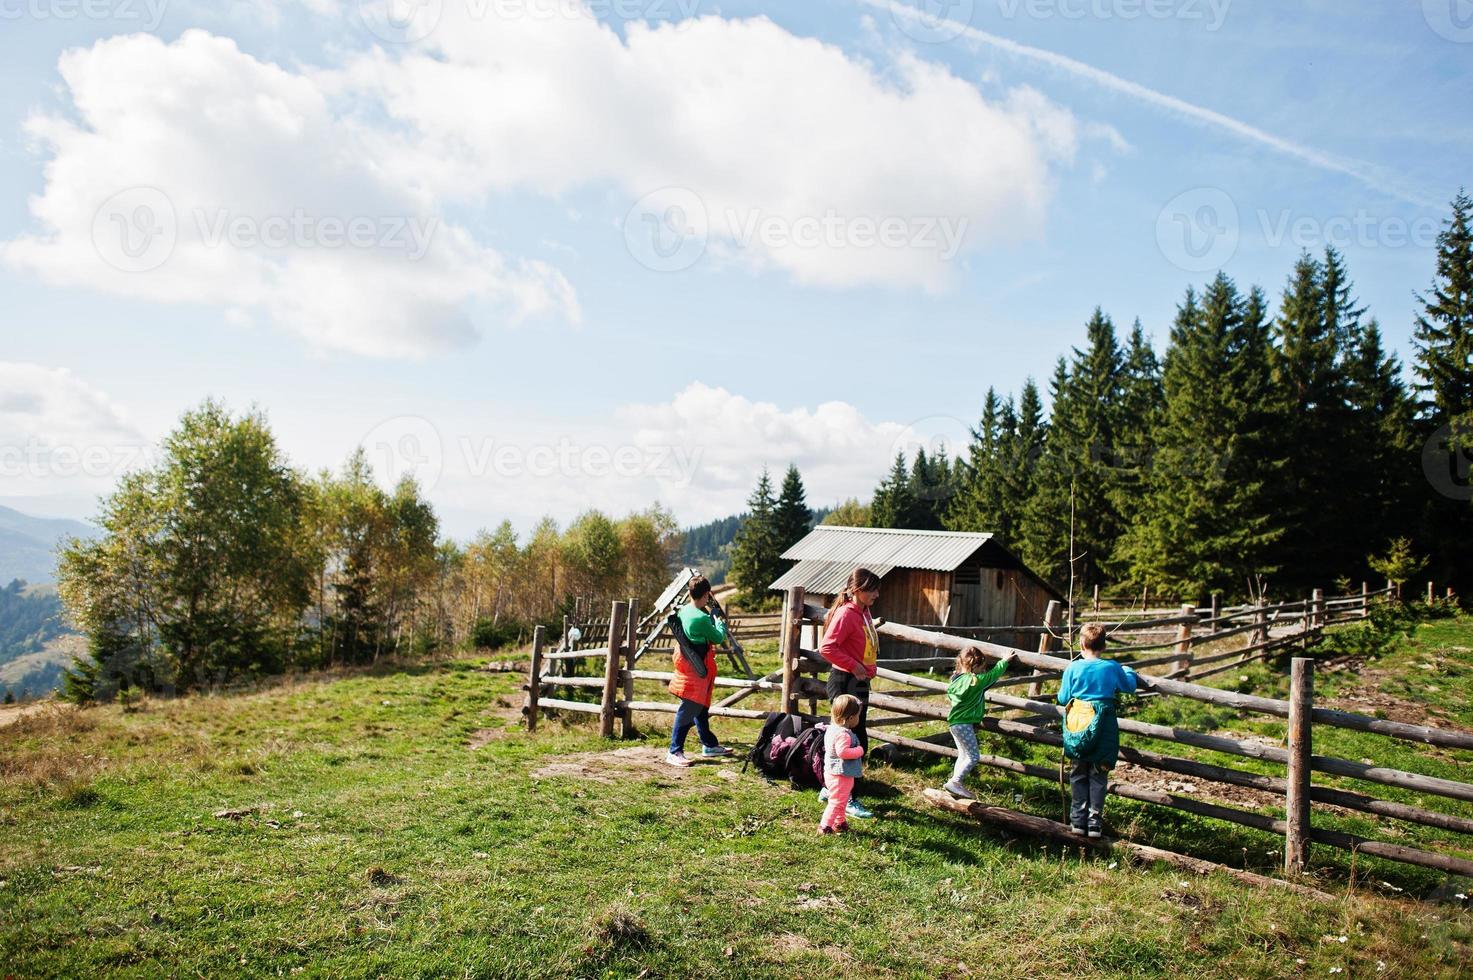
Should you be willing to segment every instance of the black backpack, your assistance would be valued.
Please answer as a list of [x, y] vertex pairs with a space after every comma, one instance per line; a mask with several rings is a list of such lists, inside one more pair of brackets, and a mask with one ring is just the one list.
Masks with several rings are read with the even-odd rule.
[[821, 723], [810, 725], [798, 716], [779, 712], [770, 712], [746, 761], [769, 779], [787, 778], [794, 789], [816, 789], [823, 785], [824, 736], [827, 726]]

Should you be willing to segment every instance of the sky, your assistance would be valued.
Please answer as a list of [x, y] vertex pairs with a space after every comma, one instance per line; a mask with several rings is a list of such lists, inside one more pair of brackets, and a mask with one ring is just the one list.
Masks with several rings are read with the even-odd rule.
[[963, 443], [989, 386], [1012, 394], [1077, 344], [1096, 305], [1125, 333], [1137, 318], [1160, 351], [1184, 290], [1222, 271], [1277, 298], [1300, 251], [1343, 251], [1359, 298], [1406, 361], [1417, 298], [1433, 279], [1436, 235], [1473, 159], [1473, 1], [1451, 0], [813, 0], [783, 3], [684, 0], [0, 0], [0, 502], [35, 515], [89, 518], [122, 473], [150, 463], [181, 414], [208, 398], [266, 414], [288, 459], [308, 470], [336, 467], [361, 444], [384, 482], [415, 475], [455, 538], [508, 519], [524, 530], [545, 514], [565, 523], [590, 506], [618, 516], [658, 500], [687, 525], [739, 512], [761, 469], [799, 465], [814, 506], [869, 494], [898, 449]]

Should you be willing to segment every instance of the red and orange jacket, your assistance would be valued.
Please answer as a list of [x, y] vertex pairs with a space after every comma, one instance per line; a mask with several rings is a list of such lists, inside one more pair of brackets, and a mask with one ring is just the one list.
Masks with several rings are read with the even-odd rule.
[[713, 697], [714, 683], [717, 675], [716, 644], [727, 642], [726, 626], [692, 604], [682, 607], [679, 612], [680, 620], [688, 638], [696, 649], [705, 648], [705, 678], [698, 676], [677, 647], [673, 655], [674, 677], [668, 687], [671, 695], [710, 707]]
[[847, 602], [833, 613], [820, 644], [820, 655], [834, 667], [863, 679], [871, 679], [876, 675], [879, 641], [870, 612], [854, 602]]

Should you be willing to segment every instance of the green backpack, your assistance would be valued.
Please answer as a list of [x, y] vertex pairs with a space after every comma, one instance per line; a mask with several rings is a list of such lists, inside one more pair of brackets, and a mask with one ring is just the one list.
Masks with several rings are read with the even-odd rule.
[[1076, 759], [1089, 759], [1101, 746], [1101, 721], [1109, 707], [1106, 702], [1090, 701], [1076, 698], [1070, 700], [1066, 707], [1063, 729], [1063, 749], [1068, 757]]

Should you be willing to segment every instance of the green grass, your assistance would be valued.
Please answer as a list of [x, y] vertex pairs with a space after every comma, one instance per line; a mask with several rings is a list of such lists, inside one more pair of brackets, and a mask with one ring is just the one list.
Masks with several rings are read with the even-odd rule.
[[[602, 742], [587, 719], [545, 721], [532, 736], [519, 727], [522, 675], [484, 673], [468, 660], [301, 679], [254, 692], [30, 716], [0, 732], [0, 975], [541, 976], [1118, 976], [1257, 977], [1330, 974], [1438, 977], [1468, 974], [1473, 916], [1457, 907], [1388, 896], [1380, 878], [1423, 892], [1431, 885], [1415, 871], [1356, 872], [1318, 848], [1320, 886], [1342, 896], [1330, 904], [1159, 867], [1139, 867], [994, 833], [926, 805], [918, 790], [941, 781], [946, 766], [921, 760], [871, 766], [865, 794], [878, 816], [843, 839], [816, 837], [819, 801], [721, 763], [681, 772], [611, 754], [624, 747], [659, 754], [669, 716], [640, 717], [647, 738], [625, 746]], [[1114, 799], [1110, 820], [1134, 839], [1256, 867], [1272, 866], [1273, 837]], [[1058, 792], [1051, 784], [981, 773], [984, 798], [1057, 817]], [[1423, 625], [1384, 662], [1472, 645], [1473, 626], [1463, 621]], [[988, 736], [991, 751], [1050, 763], [1051, 755]], [[734, 743], [750, 741], [756, 726], [719, 720], [718, 732]], [[1431, 771], [1421, 751], [1408, 748], [1420, 771]], [[755, 651], [758, 670], [770, 663], [771, 649]], [[1471, 710], [1449, 697], [1449, 712]]]

